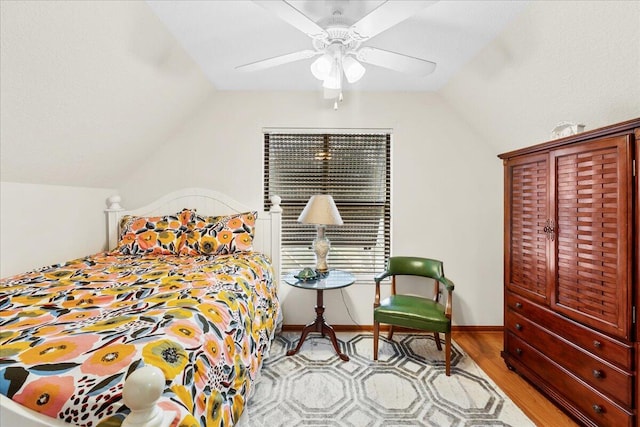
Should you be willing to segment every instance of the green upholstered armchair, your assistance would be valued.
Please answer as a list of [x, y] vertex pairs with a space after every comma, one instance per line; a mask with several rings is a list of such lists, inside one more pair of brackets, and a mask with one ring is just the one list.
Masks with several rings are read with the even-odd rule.
[[[446, 375], [450, 376], [451, 345], [452, 297], [455, 283], [445, 277], [443, 270], [443, 263], [437, 260], [424, 258], [395, 256], [388, 259], [386, 270], [375, 277], [374, 326], [374, 360], [378, 360], [378, 344], [380, 323], [390, 325], [388, 340], [392, 339], [394, 325], [412, 329], [424, 330], [433, 332], [437, 348], [441, 351], [442, 347], [440, 342], [439, 333], [445, 333], [445, 347]], [[433, 299], [411, 295], [396, 294], [396, 276], [418, 276], [434, 280]], [[387, 277], [391, 277], [391, 295], [380, 302], [380, 282]], [[442, 304], [440, 300], [440, 285], [443, 285], [447, 292], [446, 305]], [[433, 283], [429, 279], [427, 284]]]

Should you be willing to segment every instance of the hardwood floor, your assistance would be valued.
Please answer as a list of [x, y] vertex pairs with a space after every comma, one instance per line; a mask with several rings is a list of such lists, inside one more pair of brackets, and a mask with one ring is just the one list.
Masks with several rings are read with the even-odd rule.
[[500, 355], [503, 345], [503, 332], [467, 331], [457, 331], [453, 330], [452, 338], [513, 401], [539, 427], [573, 427], [579, 425], [546, 398], [536, 389], [516, 373], [509, 370]]

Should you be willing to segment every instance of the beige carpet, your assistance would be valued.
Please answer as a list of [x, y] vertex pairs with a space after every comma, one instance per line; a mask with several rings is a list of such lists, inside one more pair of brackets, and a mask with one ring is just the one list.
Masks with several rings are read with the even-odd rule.
[[294, 347], [299, 337], [299, 333], [284, 333], [276, 337], [248, 406], [239, 423], [240, 427], [313, 426], [361, 427], [432, 426], [502, 426], [525, 427], [534, 425], [523, 413], [454, 342], [452, 358], [452, 376], [446, 377], [444, 367], [444, 354], [436, 349], [433, 336], [396, 334], [392, 343], [381, 337], [379, 362], [372, 361], [372, 333], [338, 333], [341, 349], [352, 359], [348, 363], [338, 358], [329, 339], [311, 333], [296, 356], [285, 356], [286, 351]]

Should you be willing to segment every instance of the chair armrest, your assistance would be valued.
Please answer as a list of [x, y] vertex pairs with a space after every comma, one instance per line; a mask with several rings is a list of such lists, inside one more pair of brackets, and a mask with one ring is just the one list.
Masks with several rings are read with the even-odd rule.
[[455, 286], [453, 282], [449, 279], [444, 276], [436, 280], [443, 285], [447, 291], [447, 299], [445, 309], [445, 316], [450, 319], [452, 318], [453, 293]]
[[445, 309], [445, 315], [448, 319], [452, 319], [453, 291], [453, 285], [451, 288], [447, 288], [447, 299]]
[[385, 271], [381, 273], [374, 277], [375, 285], [375, 291], [374, 308], [378, 307], [380, 304], [380, 282], [391, 275], [388, 271]]
[[378, 274], [374, 279], [376, 283], [378, 283], [390, 275], [388, 271], [384, 271], [384, 272]]
[[445, 277], [442, 277], [438, 279], [439, 282], [443, 284], [448, 291], [451, 292], [454, 290], [455, 286], [453, 282], [449, 279]]

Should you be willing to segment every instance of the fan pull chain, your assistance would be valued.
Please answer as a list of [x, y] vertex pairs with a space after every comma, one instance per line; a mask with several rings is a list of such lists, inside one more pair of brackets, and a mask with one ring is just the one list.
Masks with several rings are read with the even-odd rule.
[[337, 110], [338, 108], [338, 102], [342, 102], [343, 100], [343, 95], [342, 91], [340, 91], [338, 99], [335, 101], [334, 102], [334, 107], [333, 105], [334, 110]]

